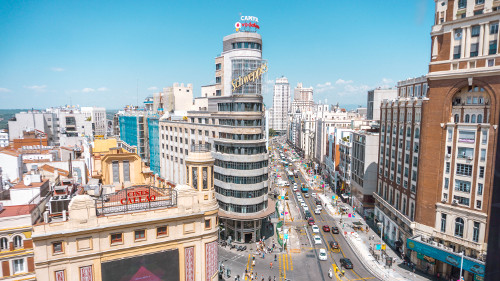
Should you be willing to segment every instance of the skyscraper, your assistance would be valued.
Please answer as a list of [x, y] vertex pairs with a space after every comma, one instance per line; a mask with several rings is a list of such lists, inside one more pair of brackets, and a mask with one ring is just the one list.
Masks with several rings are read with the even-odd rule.
[[274, 86], [273, 101], [272, 119], [271, 128], [281, 133], [285, 133], [287, 129], [288, 123], [288, 117], [290, 101], [290, 86], [286, 77], [280, 77], [282, 78], [277, 78]]

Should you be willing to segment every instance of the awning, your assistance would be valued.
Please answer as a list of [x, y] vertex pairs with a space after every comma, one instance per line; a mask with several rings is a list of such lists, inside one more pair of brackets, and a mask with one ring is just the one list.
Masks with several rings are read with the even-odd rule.
[[[449, 251], [445, 249], [441, 249], [435, 246], [422, 241], [420, 236], [415, 236], [407, 239], [407, 248], [411, 250], [424, 255], [457, 267], [460, 267], [462, 261], [462, 257], [460, 254]], [[478, 260], [465, 256], [463, 256], [463, 269], [474, 274], [484, 277], [485, 269], [485, 264]]]

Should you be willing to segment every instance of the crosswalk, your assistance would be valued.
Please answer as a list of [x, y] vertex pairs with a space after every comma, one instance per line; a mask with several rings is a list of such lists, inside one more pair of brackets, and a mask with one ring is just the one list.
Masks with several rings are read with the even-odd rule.
[[[287, 273], [290, 277], [290, 272], [294, 270], [293, 263], [292, 255], [288, 254], [289, 253], [285, 253], [283, 254], [279, 254], [278, 257], [278, 262], [277, 266], [273, 260], [273, 268], [278, 267], [279, 273], [279, 279], [277, 280], [283, 281], [287, 279]], [[246, 270], [247, 274], [244, 279], [249, 281], [253, 279], [250, 278], [255, 274], [256, 270], [254, 267], [254, 262], [253, 264], [254, 256], [251, 254], [249, 254], [246, 266]]]

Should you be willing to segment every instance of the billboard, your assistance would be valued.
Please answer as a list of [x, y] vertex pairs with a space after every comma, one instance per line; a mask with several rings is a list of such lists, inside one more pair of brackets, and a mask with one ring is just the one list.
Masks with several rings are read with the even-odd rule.
[[[460, 268], [462, 261], [462, 256], [459, 254], [443, 250], [418, 241], [414, 239], [407, 239], [407, 248], [426, 256], [446, 263], [456, 267]], [[472, 259], [464, 255], [463, 260], [463, 269], [470, 272], [480, 276], [484, 276], [485, 270], [484, 263]]]
[[164, 251], [150, 254], [106, 262], [101, 264], [102, 274], [102, 280], [105, 281], [179, 281], [179, 253], [178, 248], [174, 250]]

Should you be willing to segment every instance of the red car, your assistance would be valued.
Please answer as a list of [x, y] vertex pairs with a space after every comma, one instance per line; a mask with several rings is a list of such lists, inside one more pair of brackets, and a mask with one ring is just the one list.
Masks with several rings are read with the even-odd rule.
[[326, 232], [330, 232], [330, 229], [328, 225], [324, 225], [323, 227], [323, 231]]
[[315, 222], [313, 218], [310, 218], [308, 221], [309, 226], [311, 226], [315, 224]]

